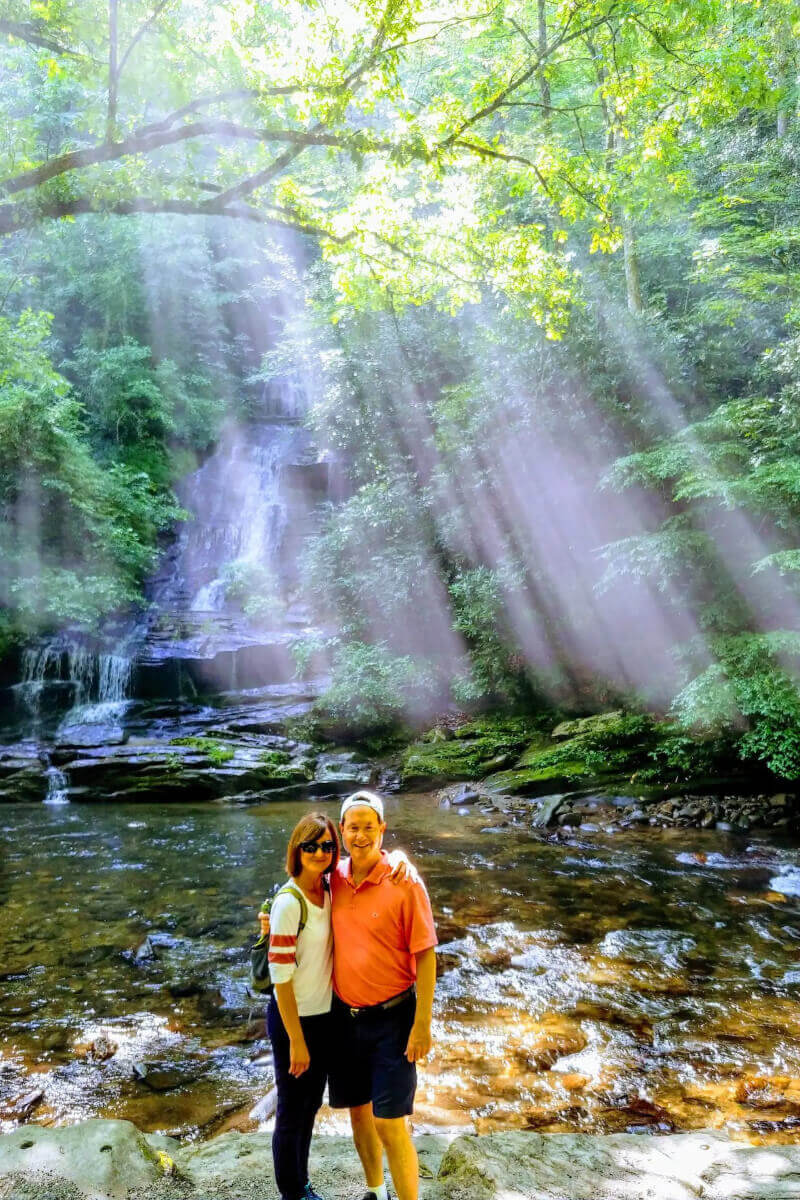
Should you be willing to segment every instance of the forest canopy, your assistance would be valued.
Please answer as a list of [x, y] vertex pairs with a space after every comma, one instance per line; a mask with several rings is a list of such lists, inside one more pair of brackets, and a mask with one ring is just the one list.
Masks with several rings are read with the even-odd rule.
[[[455, 701], [603, 703], [624, 695], [713, 735], [736, 730], [741, 753], [784, 776], [800, 775], [798, 723], [800, 432], [798, 14], [791, 2], [579, 0], [484, 4], [230, 2], [6, 1], [0, 4], [2, 137], [0, 148], [0, 416], [4, 633], [9, 641], [71, 622], [88, 625], [138, 600], [162, 535], [180, 515], [173, 487], [231, 417], [247, 420], [259, 385], [290, 368], [310, 379], [311, 425], [347, 466], [349, 494], [305, 552], [307, 591], [331, 629], [332, 709], [378, 723], [418, 703], [420, 691]], [[298, 312], [273, 320], [265, 345], [242, 315], [290, 287], [302, 298]], [[413, 637], [421, 605], [432, 616], [430, 638]]]

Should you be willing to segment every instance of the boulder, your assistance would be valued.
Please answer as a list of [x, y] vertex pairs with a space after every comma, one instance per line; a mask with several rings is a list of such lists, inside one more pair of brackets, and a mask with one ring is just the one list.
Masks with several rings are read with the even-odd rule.
[[118, 1120], [92, 1119], [72, 1127], [52, 1128], [24, 1126], [0, 1138], [0, 1196], [16, 1196], [24, 1193], [4, 1189], [7, 1179], [42, 1178], [41, 1196], [58, 1196], [47, 1185], [71, 1183], [86, 1200], [126, 1200], [131, 1190], [149, 1188], [162, 1177], [156, 1152], [131, 1122]]
[[799, 1195], [800, 1146], [754, 1146], [733, 1142], [721, 1132], [708, 1131], [670, 1136], [540, 1134], [520, 1132], [459, 1137], [450, 1146], [442, 1161], [436, 1195], [444, 1200], [578, 1200], [640, 1200], [647, 1196], [665, 1200], [793, 1200]]

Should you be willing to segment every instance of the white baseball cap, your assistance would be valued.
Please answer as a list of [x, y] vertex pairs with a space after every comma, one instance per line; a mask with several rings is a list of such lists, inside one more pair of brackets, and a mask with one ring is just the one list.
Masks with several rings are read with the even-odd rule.
[[381, 822], [384, 822], [384, 808], [382, 798], [374, 792], [363, 790], [347, 796], [342, 803], [340, 814], [340, 820], [342, 820], [348, 810], [355, 807], [364, 806], [369, 807], [378, 815]]

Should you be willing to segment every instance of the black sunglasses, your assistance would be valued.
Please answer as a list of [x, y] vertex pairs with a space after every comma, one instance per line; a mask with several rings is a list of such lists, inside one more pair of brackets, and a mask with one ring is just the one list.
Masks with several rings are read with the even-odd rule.
[[336, 846], [336, 842], [332, 840], [325, 840], [321, 841], [315, 840], [298, 843], [299, 849], [309, 854], [315, 853], [318, 849], [327, 854], [331, 854], [334, 850]]

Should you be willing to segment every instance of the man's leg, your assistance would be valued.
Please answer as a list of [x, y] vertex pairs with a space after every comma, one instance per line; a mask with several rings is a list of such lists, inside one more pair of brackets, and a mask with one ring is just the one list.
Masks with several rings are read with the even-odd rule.
[[418, 1187], [419, 1173], [417, 1153], [412, 1140], [407, 1118], [374, 1118], [374, 1122], [380, 1142], [386, 1151], [391, 1175], [399, 1200], [418, 1200]]
[[383, 1158], [383, 1144], [378, 1134], [371, 1102], [361, 1106], [350, 1108], [350, 1115], [353, 1139], [364, 1171], [367, 1188], [373, 1191], [384, 1183]]

